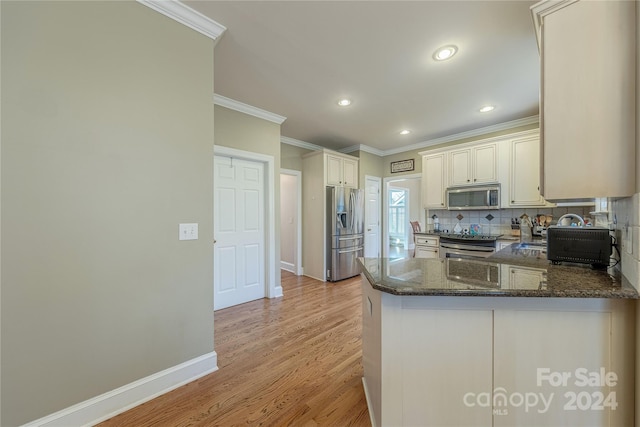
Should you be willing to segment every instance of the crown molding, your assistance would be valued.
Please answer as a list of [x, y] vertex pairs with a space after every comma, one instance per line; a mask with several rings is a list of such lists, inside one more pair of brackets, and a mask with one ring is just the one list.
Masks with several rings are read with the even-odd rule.
[[363, 144], [358, 144], [360, 145], [354, 145], [340, 150], [338, 151], [347, 154], [357, 151], [362, 151], [382, 157], [385, 156], [385, 151], [380, 150]]
[[543, 21], [545, 16], [555, 12], [560, 9], [570, 5], [579, 0], [543, 0], [531, 6], [530, 8], [532, 15], [539, 52], [541, 47], [541, 36]]
[[286, 119], [286, 117], [246, 104], [217, 94], [213, 95], [214, 104], [253, 116], [259, 118], [281, 125]]
[[418, 150], [432, 146], [463, 139], [476, 137], [496, 132], [503, 131], [515, 128], [532, 124], [539, 123], [539, 116], [537, 115], [511, 121], [476, 129], [426, 141], [406, 146], [384, 151], [384, 156], [410, 151]]
[[310, 143], [285, 136], [281, 136], [280, 141], [282, 143], [310, 150], [317, 151], [321, 151], [326, 148]]
[[197, 11], [189, 7], [177, 0], [137, 0], [137, 2], [154, 10], [216, 41], [226, 31], [226, 27]]

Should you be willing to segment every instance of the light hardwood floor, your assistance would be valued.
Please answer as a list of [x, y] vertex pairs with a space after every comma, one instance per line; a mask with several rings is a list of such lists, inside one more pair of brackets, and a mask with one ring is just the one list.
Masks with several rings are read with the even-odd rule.
[[360, 278], [356, 277], [333, 284], [282, 272], [284, 297], [272, 300], [264, 299], [217, 311], [214, 317], [214, 346], [218, 356], [218, 371], [204, 377], [101, 423], [100, 427], [117, 426], [237, 426], [241, 425], [286, 426], [371, 426], [361, 379], [363, 374], [361, 359], [361, 301]]

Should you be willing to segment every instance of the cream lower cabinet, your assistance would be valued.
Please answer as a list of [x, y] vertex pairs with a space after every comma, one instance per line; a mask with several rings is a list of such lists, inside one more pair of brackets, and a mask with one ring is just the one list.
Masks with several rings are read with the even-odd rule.
[[437, 236], [415, 235], [415, 258], [439, 258], [439, 237]]
[[627, 301], [609, 300], [603, 305], [600, 300], [587, 300], [582, 304], [573, 304], [575, 311], [565, 309], [540, 311], [532, 308], [520, 310], [496, 310], [494, 316], [494, 426], [633, 426], [634, 393], [632, 377], [634, 337], [629, 326], [633, 324], [633, 313], [624, 307]]
[[635, 301], [599, 299], [486, 297], [444, 297], [398, 296], [374, 290], [363, 275], [363, 351], [364, 385], [373, 426], [452, 426], [495, 427], [520, 426], [540, 427], [573, 426], [609, 427], [632, 426], [634, 421], [634, 380], [635, 346], [634, 333]]

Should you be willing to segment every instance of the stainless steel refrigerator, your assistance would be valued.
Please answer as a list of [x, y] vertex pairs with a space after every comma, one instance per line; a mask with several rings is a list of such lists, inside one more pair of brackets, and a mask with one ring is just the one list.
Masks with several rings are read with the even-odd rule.
[[327, 275], [327, 280], [333, 282], [358, 275], [362, 271], [356, 259], [363, 256], [364, 248], [364, 190], [339, 187], [326, 187], [327, 207], [327, 251], [326, 255]]

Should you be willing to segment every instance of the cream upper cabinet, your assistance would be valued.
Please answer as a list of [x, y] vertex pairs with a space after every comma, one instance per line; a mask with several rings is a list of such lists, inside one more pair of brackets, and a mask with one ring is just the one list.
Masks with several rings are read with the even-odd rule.
[[494, 143], [457, 150], [450, 151], [450, 182], [452, 186], [479, 184], [497, 182], [497, 145]]
[[358, 165], [357, 160], [355, 160], [331, 154], [326, 154], [326, 184], [332, 186], [339, 186], [358, 187]]
[[302, 182], [302, 214], [306, 221], [315, 226], [303, 227], [302, 232], [302, 251], [304, 270], [305, 275], [324, 281], [326, 277], [326, 238], [325, 234], [326, 220], [326, 186], [340, 186], [357, 187], [358, 179], [358, 159], [354, 157], [329, 150], [317, 150], [302, 156], [304, 175]]
[[510, 185], [510, 206], [545, 206], [545, 199], [540, 195], [540, 149], [539, 136], [535, 135], [511, 140]]
[[358, 187], [358, 161], [344, 158], [343, 161], [343, 182], [345, 186], [354, 187]]
[[541, 144], [543, 167], [542, 195], [549, 200], [579, 199], [599, 197], [627, 197], [635, 193], [635, 126], [636, 116], [635, 95], [637, 42], [635, 21], [637, 1], [545, 1], [532, 6], [532, 13], [536, 24], [541, 56]]
[[442, 209], [446, 207], [445, 192], [447, 186], [446, 177], [447, 152], [432, 154], [423, 156], [422, 179], [423, 207], [429, 209]]

